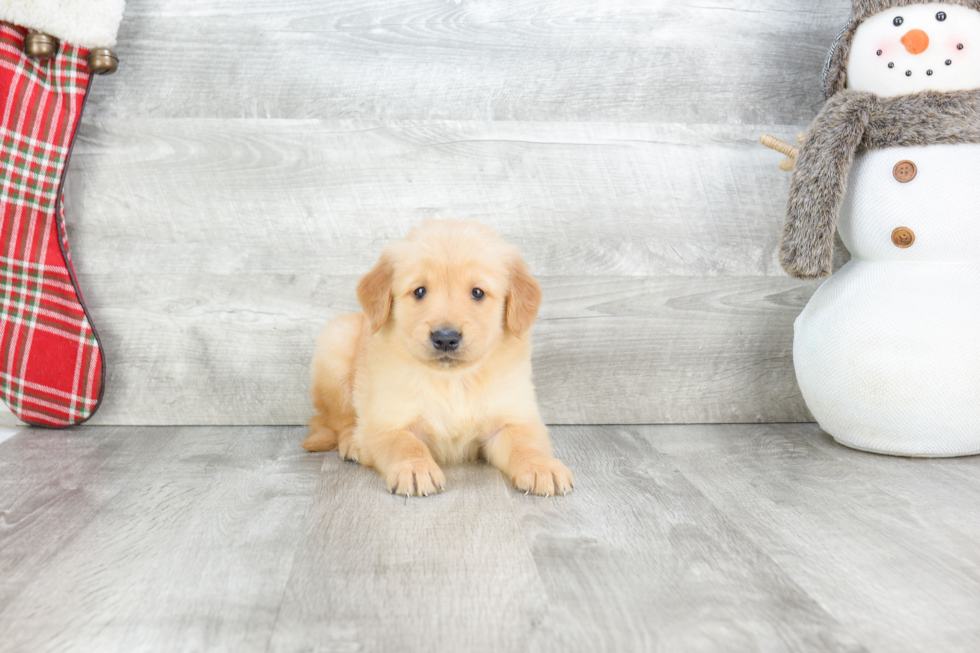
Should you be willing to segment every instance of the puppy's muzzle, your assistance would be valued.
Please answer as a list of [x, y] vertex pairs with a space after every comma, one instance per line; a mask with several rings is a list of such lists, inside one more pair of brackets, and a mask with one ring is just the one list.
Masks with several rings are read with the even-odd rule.
[[462, 338], [461, 333], [455, 330], [449, 329], [441, 329], [430, 334], [430, 339], [434, 348], [439, 351], [446, 352], [450, 352], [454, 351], [458, 348]]

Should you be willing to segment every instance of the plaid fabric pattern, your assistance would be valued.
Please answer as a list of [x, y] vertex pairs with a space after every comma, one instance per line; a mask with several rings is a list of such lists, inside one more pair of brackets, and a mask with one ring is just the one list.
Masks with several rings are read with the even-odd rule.
[[19, 418], [31, 424], [53, 427], [69, 426], [89, 419], [100, 403], [104, 378], [102, 350], [85, 310], [70, 261], [61, 197], [61, 185], [89, 83], [86, 50], [62, 43], [56, 58], [38, 63], [26, 57], [23, 46], [26, 30], [0, 22], [0, 252], [0, 396]]

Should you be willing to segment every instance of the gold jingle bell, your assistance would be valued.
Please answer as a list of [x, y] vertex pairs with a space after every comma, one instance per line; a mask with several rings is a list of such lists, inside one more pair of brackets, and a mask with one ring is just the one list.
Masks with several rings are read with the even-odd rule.
[[91, 73], [100, 75], [113, 73], [117, 70], [119, 61], [117, 56], [108, 48], [94, 48], [89, 51], [88, 58], [88, 66]]
[[35, 60], [45, 60], [50, 59], [56, 55], [58, 48], [58, 40], [53, 36], [39, 32], [30, 32], [25, 36], [24, 49], [26, 56]]

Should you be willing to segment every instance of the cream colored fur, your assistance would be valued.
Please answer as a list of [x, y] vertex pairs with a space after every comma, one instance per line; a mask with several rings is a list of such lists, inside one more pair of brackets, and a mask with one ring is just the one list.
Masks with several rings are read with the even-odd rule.
[[[548, 433], [538, 414], [532, 381], [530, 331], [539, 307], [541, 290], [515, 248], [505, 243], [489, 228], [474, 222], [428, 221], [386, 249], [374, 269], [363, 278], [357, 290], [364, 313], [337, 317], [321, 333], [313, 363], [313, 402], [317, 413], [310, 422], [310, 435], [302, 445], [313, 452], [338, 449], [344, 457], [375, 468], [385, 479], [391, 493], [422, 496], [442, 490], [446, 479], [439, 465], [485, 459], [503, 472], [519, 490], [540, 495], [564, 494], [572, 489], [573, 474], [554, 457]], [[463, 334], [459, 349], [450, 353], [437, 351], [431, 344], [430, 333], [449, 327]], [[474, 287], [486, 293], [481, 301], [472, 297]], [[414, 292], [422, 286], [427, 290], [423, 299], [416, 299]]]

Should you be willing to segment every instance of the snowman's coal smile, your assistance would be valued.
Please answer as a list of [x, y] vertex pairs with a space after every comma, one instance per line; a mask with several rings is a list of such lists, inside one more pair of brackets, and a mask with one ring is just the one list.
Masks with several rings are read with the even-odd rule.
[[[915, 74], [912, 69], [907, 69], [904, 73], [906, 77], [911, 77]], [[933, 68], [929, 68], [924, 71], [927, 76], [932, 76], [935, 72]], [[948, 67], [952, 66], [953, 62], [951, 59], [945, 59], [944, 65]], [[895, 62], [889, 62], [886, 66], [890, 69], [895, 69]], [[962, 43], [960, 44], [959, 49], [963, 49]]]
[[[905, 71], [905, 77], [912, 77], [914, 73], [910, 68]], [[953, 65], [953, 61], [950, 59], [946, 59], [943, 64], [948, 67]], [[924, 71], [927, 76], [932, 76], [935, 71], [931, 68]], [[895, 69], [895, 62], [889, 62], [886, 66], [890, 69]], [[963, 50], [965, 46], [962, 43], [957, 46], [957, 50]], [[877, 56], [881, 56], [883, 51], [879, 50], [877, 52]]]

